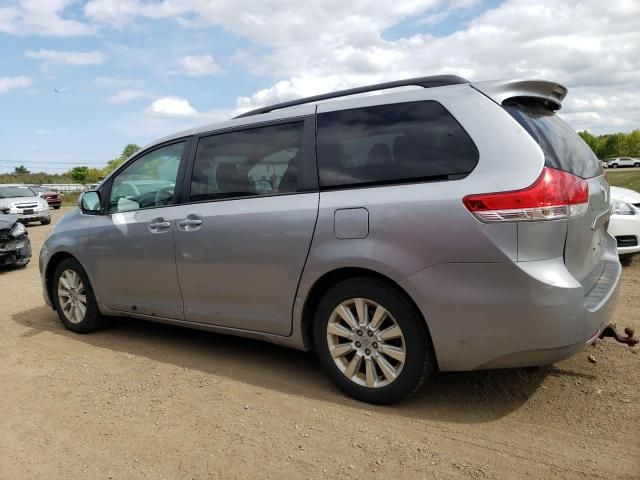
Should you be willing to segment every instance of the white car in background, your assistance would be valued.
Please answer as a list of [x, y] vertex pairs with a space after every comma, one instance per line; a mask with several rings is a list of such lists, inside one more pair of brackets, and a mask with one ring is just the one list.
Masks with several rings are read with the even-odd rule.
[[611, 186], [610, 189], [610, 201], [612, 208], [608, 231], [616, 240], [618, 255], [625, 255], [640, 252], [640, 193], [629, 189]]
[[12, 214], [16, 215], [19, 221], [25, 224], [38, 221], [43, 225], [47, 225], [51, 223], [51, 215], [48, 202], [28, 187], [22, 184], [0, 184], [0, 210], [4, 213]]

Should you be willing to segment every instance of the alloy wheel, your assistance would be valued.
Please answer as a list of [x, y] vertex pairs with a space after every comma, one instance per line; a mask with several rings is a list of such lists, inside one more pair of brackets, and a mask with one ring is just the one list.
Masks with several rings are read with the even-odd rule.
[[57, 290], [59, 303], [61, 310], [69, 322], [76, 324], [81, 323], [85, 316], [87, 308], [87, 301], [85, 289], [79, 274], [73, 270], [68, 269], [62, 272], [58, 280]]
[[327, 326], [326, 336], [330, 354], [337, 368], [350, 380], [358, 385], [370, 388], [379, 388], [387, 386], [397, 379], [404, 367], [406, 356], [406, 347], [403, 333], [399, 324], [383, 306], [372, 300], [361, 298], [352, 298], [341, 303], [332, 311]]

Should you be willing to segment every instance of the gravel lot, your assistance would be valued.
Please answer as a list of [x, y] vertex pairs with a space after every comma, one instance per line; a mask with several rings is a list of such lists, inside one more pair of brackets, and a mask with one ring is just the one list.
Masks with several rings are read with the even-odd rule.
[[[503, 479], [526, 478], [640, 478], [640, 351], [607, 339], [566, 361], [546, 368], [439, 374], [410, 400], [391, 407], [374, 407], [345, 398], [326, 378], [312, 355], [257, 342], [122, 318], [106, 330], [83, 336], [64, 331], [55, 313], [42, 302], [36, 255], [26, 269], [0, 271], [0, 479], [43, 478], [87, 479], [316, 478], [496, 478]], [[640, 331], [640, 257], [625, 265], [616, 319], [619, 326], [633, 325]], [[49, 227], [29, 226], [34, 252], [38, 251]], [[594, 355], [598, 363], [589, 363], [588, 355]], [[54, 211], [54, 222], [64, 212]]]

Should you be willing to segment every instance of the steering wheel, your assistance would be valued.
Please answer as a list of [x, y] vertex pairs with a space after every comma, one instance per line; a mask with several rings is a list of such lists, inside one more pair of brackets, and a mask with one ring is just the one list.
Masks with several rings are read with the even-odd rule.
[[157, 191], [155, 195], [155, 201], [154, 199], [155, 206], [164, 206], [169, 205], [171, 200], [173, 200], [175, 187], [173, 186], [167, 186], [169, 187], [164, 187]]

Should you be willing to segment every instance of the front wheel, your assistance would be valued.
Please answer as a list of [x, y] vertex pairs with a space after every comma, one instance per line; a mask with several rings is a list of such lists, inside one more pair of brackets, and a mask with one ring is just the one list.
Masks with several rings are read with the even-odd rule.
[[57, 313], [63, 324], [68, 329], [77, 333], [89, 333], [101, 327], [103, 323], [103, 318], [99, 311], [91, 285], [85, 271], [77, 260], [69, 258], [62, 261], [57, 267], [53, 277], [51, 290]]
[[357, 278], [343, 281], [330, 289], [319, 304], [314, 323], [314, 345], [319, 360], [334, 382], [346, 393], [356, 399], [373, 404], [388, 404], [396, 402], [414, 393], [432, 374], [436, 369], [435, 355], [424, 319], [416, 308], [397, 287], [375, 279]]
[[49, 225], [51, 222], [51, 218], [47, 218], [49, 219], [45, 219], [40, 221], [41, 225]]
[[634, 167], [637, 168], [639, 168], [640, 167], [640, 163], [636, 162], [635, 164], [634, 162]]

